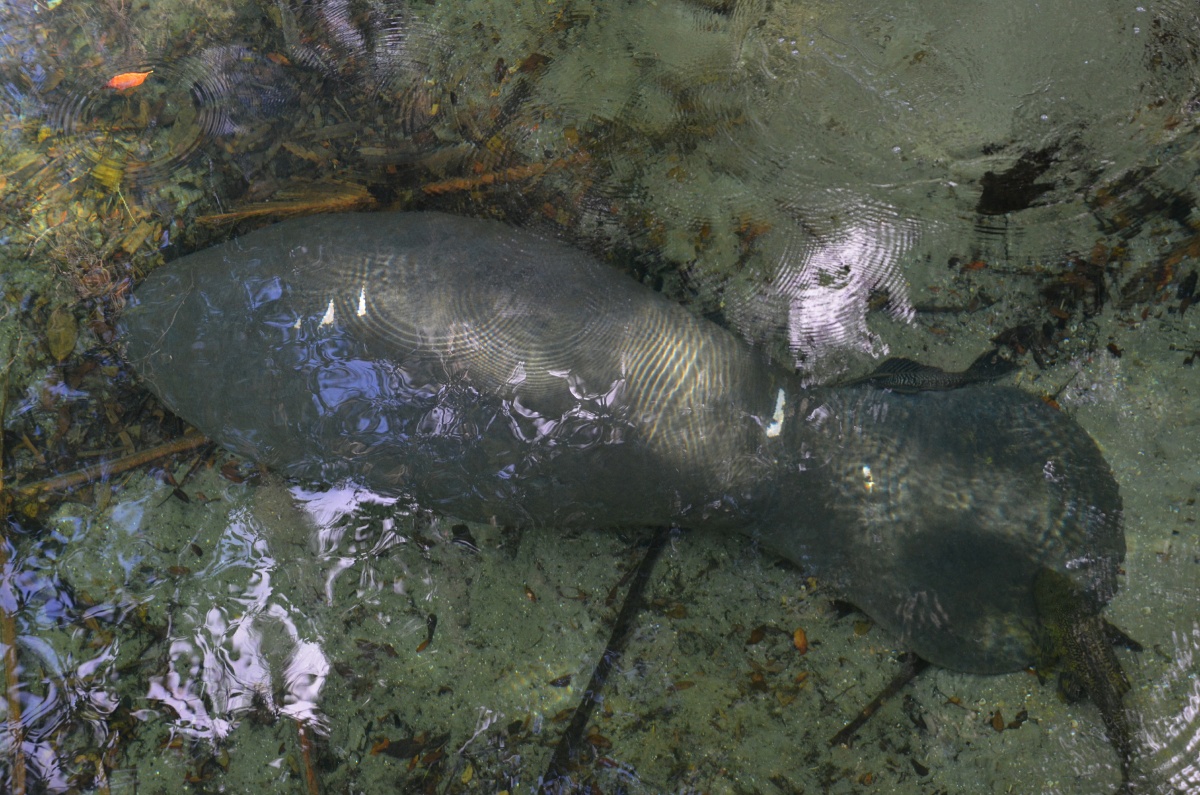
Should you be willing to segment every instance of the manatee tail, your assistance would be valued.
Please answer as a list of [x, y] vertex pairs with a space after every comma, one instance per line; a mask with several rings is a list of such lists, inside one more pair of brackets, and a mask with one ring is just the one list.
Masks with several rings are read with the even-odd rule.
[[1120, 759], [1122, 779], [1121, 792], [1133, 792], [1132, 768], [1134, 759], [1133, 716], [1122, 700], [1131, 687], [1113, 647], [1116, 641], [1140, 650], [1139, 645], [1100, 616], [1101, 605], [1082, 591], [1069, 577], [1047, 567], [1038, 574], [1034, 587], [1040, 624], [1042, 661], [1052, 665], [1057, 663], [1065, 685], [1070, 682], [1099, 708], [1108, 739]]

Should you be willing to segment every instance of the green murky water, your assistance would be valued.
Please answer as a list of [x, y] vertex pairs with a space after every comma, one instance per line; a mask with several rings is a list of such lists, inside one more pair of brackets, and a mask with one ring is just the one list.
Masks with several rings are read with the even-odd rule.
[[[866, 372], [886, 353], [957, 367], [997, 343], [1022, 362], [1017, 384], [1055, 400], [1099, 441], [1123, 490], [1129, 551], [1120, 593], [1105, 613], [1146, 647], [1126, 653], [1145, 791], [1200, 789], [1196, 760], [1200, 605], [1198, 352], [1196, 167], [1200, 15], [1186, 2], [939, 3], [575, 2], [3, 2], [0, 10], [0, 359], [4, 364], [4, 567], [0, 595], [5, 663], [3, 774], [9, 792], [533, 792], [607, 642], [623, 587], [651, 534], [638, 528], [575, 534], [472, 525], [352, 491], [306, 492], [209, 445], [48, 493], [30, 485], [181, 438], [184, 428], [139, 387], [112, 347], [112, 327], [138, 277], [177, 255], [285, 215], [401, 206], [492, 217], [585, 247], [822, 382]], [[845, 749], [827, 742], [900, 668], [896, 642], [806, 578], [737, 538], [677, 535], [657, 567], [631, 642], [587, 731], [580, 776], [604, 792], [1108, 792], [1120, 774], [1094, 706], [1067, 703], [1033, 674], [975, 677], [933, 668], [886, 705]]]

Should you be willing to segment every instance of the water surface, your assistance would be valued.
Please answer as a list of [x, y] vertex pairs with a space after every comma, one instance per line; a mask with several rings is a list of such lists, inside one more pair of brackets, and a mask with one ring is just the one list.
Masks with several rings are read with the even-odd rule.
[[[1023, 364], [1016, 383], [1070, 411], [1101, 445], [1123, 490], [1129, 548], [1120, 593], [1106, 614], [1147, 648], [1127, 655], [1144, 770], [1157, 790], [1196, 788], [1200, 576], [1197, 534], [1196, 276], [1197, 12], [1186, 2], [932, 3], [657, 2], [215, 3], [9, 2], [0, 7], [0, 361], [4, 361], [4, 644], [10, 649], [3, 764], [9, 790], [46, 791], [532, 791], [602, 650], [619, 603], [621, 575], [635, 565], [648, 534], [639, 528], [578, 533], [469, 526], [394, 499], [286, 483], [211, 446], [36, 500], [19, 487], [180, 437], [183, 431], [131, 377], [111, 348], [112, 327], [135, 280], [168, 259], [283, 215], [393, 207], [493, 217], [588, 249], [821, 383], [864, 373], [889, 353], [953, 367], [998, 343]], [[635, 635], [588, 736], [587, 772], [603, 792], [1109, 791], [1119, 772], [1093, 706], [1065, 703], [1034, 675], [974, 677], [932, 669], [879, 713], [849, 750], [826, 742], [898, 670], [896, 642], [859, 614], [840, 612], [817, 582], [736, 539], [681, 534], [660, 563]]]

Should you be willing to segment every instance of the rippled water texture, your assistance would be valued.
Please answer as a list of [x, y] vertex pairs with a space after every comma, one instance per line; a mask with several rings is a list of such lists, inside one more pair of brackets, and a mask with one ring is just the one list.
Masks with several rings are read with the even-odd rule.
[[[192, 436], [134, 377], [114, 347], [114, 329], [135, 284], [165, 262], [281, 218], [388, 208], [484, 217], [567, 243], [729, 329], [809, 384], [848, 382], [894, 354], [957, 370], [995, 346], [1021, 366], [1009, 382], [1069, 413], [1098, 443], [1122, 491], [1128, 552], [1106, 617], [1145, 647], [1116, 650], [1130, 678], [1139, 786], [1147, 792], [1198, 791], [1200, 579], [1196, 292], [1200, 238], [1196, 209], [1200, 11], [1187, 2], [776, 2], [733, 0], [447, 2], [0, 0], [0, 414], [4, 415], [0, 614], [4, 677], [1, 789], [14, 792], [533, 792], [608, 642], [628, 582], [653, 534], [640, 527], [555, 528], [466, 523], [397, 497], [289, 481]], [[827, 741], [901, 670], [897, 638], [833, 598], [831, 588], [737, 536], [688, 532], [670, 536], [602, 702], [581, 730], [575, 777], [604, 792], [1110, 792], [1121, 774], [1095, 705], [1061, 699], [1051, 671], [982, 677], [931, 668], [884, 705], [848, 748]], [[247, 391], [227, 383], [230, 404]]]

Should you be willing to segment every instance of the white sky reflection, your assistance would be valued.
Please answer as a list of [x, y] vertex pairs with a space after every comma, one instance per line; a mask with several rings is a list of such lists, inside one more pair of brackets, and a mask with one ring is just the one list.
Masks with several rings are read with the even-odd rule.
[[[331, 665], [318, 640], [304, 637], [296, 623], [300, 616], [284, 595], [277, 594], [271, 579], [278, 565], [257, 522], [244, 511], [235, 511], [221, 541], [222, 557], [211, 569], [228, 581], [229, 601], [209, 606], [191, 635], [178, 637], [171, 642], [169, 674], [152, 678], [146, 698], [168, 705], [174, 712], [173, 730], [189, 738], [219, 741], [229, 734], [243, 715], [254, 709], [265, 709], [273, 715], [283, 715], [322, 728], [323, 718], [316, 706]], [[249, 573], [239, 584], [237, 576], [248, 569]]]
[[887, 355], [887, 345], [867, 327], [866, 315], [874, 292], [887, 293], [889, 312], [898, 319], [908, 322], [914, 315], [907, 284], [901, 272], [901, 260], [917, 239], [913, 223], [885, 211], [865, 212], [860, 209], [854, 224], [834, 230], [817, 238], [805, 238], [783, 254], [775, 281], [776, 288], [788, 304], [787, 330], [790, 348], [798, 360], [823, 355], [842, 348], [859, 350], [876, 357]]

